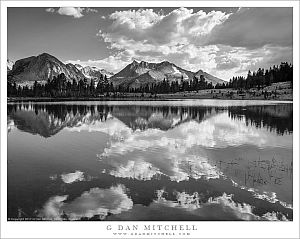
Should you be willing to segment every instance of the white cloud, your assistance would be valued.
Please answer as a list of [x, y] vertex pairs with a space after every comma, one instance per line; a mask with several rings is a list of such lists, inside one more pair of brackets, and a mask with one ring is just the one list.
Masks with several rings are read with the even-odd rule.
[[199, 41], [199, 37], [207, 35], [216, 25], [220, 24], [227, 19], [229, 15], [221, 12], [214, 12], [206, 13], [202, 11], [193, 13], [193, 10], [189, 10], [185, 8], [179, 8], [166, 15], [163, 15], [156, 13], [151, 9], [141, 10], [136, 11], [134, 10], [116, 12], [110, 15], [110, 18], [113, 22], [106, 32], [100, 31], [98, 35], [102, 37], [105, 42], [111, 43], [113, 48], [122, 49], [137, 49], [133, 46], [141, 46], [139, 50], [144, 51], [155, 50], [153, 51], [161, 52], [166, 55], [170, 52], [174, 52], [178, 50], [178, 45], [188, 45], [195, 40]]
[[55, 9], [53, 8], [48, 8], [47, 7], [46, 12], [54, 13], [55, 11]]
[[155, 175], [159, 173], [159, 169], [155, 168], [149, 163], [139, 159], [135, 160], [129, 160], [126, 165], [120, 165], [120, 167], [116, 167], [116, 169], [110, 171], [110, 174], [117, 177], [128, 178], [132, 178], [140, 180], [149, 180]]
[[114, 26], [112, 27], [118, 27], [123, 26], [130, 29], [146, 29], [152, 26], [158, 22], [162, 17], [151, 9], [147, 9], [143, 10], [144, 9], [138, 9], [140, 10], [135, 10], [117, 11], [113, 13], [110, 15], [110, 19], [114, 20]]
[[205, 13], [203, 10], [194, 13], [192, 9], [179, 8], [166, 15], [155, 13], [152, 9], [138, 10], [132, 10], [116, 12], [110, 15], [110, 19], [113, 20], [113, 24], [108, 29], [106, 33], [102, 32], [100, 34], [106, 42], [121, 44], [125, 41], [133, 40], [135, 43], [140, 42], [157, 46], [165, 45], [165, 46], [170, 47], [179, 44], [189, 43], [194, 40], [199, 40], [199, 37], [207, 35], [213, 28], [226, 20], [230, 15], [219, 11], [213, 11], [209, 13]]
[[85, 8], [85, 10], [87, 13], [92, 12], [92, 13], [96, 13], [99, 11], [97, 9], [89, 8]]
[[84, 217], [90, 218], [96, 215], [100, 215], [103, 220], [109, 213], [114, 214], [118, 214], [124, 211], [126, 211], [132, 208], [133, 204], [132, 200], [126, 195], [126, 188], [121, 185], [116, 185], [118, 186], [113, 186], [107, 189], [93, 188], [85, 192], [79, 197], [70, 202], [64, 202], [68, 197], [67, 195], [61, 196], [56, 196], [52, 197], [48, 200], [40, 211], [39, 216], [45, 219], [52, 220], [62, 220], [63, 215], [67, 215], [68, 219], [73, 220], [78, 220]]
[[56, 9], [54, 8], [48, 8], [47, 7], [46, 12], [55, 13], [62, 15], [71, 16], [75, 18], [80, 18], [84, 16], [84, 13], [97, 13], [98, 11], [98, 10], [91, 8], [72, 7], [71, 7], [61, 7]]
[[60, 7], [57, 11], [57, 13], [61, 15], [72, 16], [75, 18], [79, 18], [83, 17], [82, 11], [85, 9], [78, 7]]
[[68, 196], [66, 195], [62, 195], [64, 196], [55, 196], [50, 198], [45, 204], [43, 208], [39, 213], [39, 216], [48, 220], [61, 220], [61, 216], [62, 212], [61, 213], [60, 209], [64, 204], [63, 200], [64, 201], [66, 200]]
[[73, 173], [62, 174], [61, 177], [62, 181], [65, 183], [70, 184], [77, 181], [84, 181], [84, 173], [78, 170]]

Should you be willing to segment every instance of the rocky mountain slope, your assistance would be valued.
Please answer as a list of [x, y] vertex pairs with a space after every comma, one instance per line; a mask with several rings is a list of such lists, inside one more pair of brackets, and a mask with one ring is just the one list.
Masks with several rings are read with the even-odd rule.
[[55, 57], [46, 53], [44, 53], [39, 55], [26, 58], [16, 61], [12, 69], [8, 74], [8, 80], [15, 81], [19, 83], [39, 81], [37, 82], [46, 82], [49, 78], [51, 79], [55, 76], [59, 75], [60, 73], [64, 73], [67, 79], [72, 79], [79, 80], [84, 78], [84, 75], [74, 66], [70, 64], [66, 65]]
[[[77, 81], [84, 78], [97, 80], [100, 79], [101, 74], [107, 74], [108, 77], [112, 75], [112, 73], [107, 72], [103, 69], [101, 70], [95, 67], [91, 67], [89, 66], [83, 67], [77, 64], [75, 65], [70, 63], [66, 64], [59, 60], [55, 57], [46, 53], [44, 53], [39, 55], [26, 58], [16, 61], [14, 65], [8, 61], [7, 63], [8, 77], [8, 81], [13, 81], [19, 84], [33, 84], [34, 81], [37, 81], [41, 83], [45, 83], [48, 79], [52, 79], [53, 77], [58, 75], [64, 73], [67, 79], [70, 80], [74, 79]], [[14, 66], [9, 70], [12, 65]]]
[[200, 70], [197, 72], [192, 72], [181, 68], [172, 63], [165, 61], [158, 63], [149, 63], [142, 60], [139, 64], [137, 61], [133, 61], [132, 63], [128, 65], [123, 69], [119, 72], [110, 78], [114, 85], [117, 86], [121, 85], [127, 87], [135, 88], [144, 85], [158, 82], [166, 79], [171, 82], [171, 81], [192, 80], [194, 76], [200, 78], [201, 75], [203, 75], [206, 81], [211, 82], [214, 86], [218, 83], [223, 83], [224, 81], [207, 73]]

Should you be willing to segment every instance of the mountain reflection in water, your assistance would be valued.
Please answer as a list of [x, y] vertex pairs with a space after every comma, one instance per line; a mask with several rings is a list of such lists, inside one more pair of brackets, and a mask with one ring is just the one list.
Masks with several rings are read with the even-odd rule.
[[266, 102], [255, 105], [229, 101], [220, 105], [216, 102], [187, 104], [170, 100], [161, 104], [149, 102], [138, 103], [110, 102], [42, 103], [16, 103], [8, 104], [8, 217], [12, 220], [16, 220], [20, 217], [41, 218], [48, 220], [293, 220], [292, 199], [292, 159], [293, 105], [289, 103]]

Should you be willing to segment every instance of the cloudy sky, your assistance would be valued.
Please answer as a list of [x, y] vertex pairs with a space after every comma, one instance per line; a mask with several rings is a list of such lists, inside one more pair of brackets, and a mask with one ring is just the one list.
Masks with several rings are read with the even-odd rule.
[[106, 69], [115, 73], [134, 60], [140, 61], [159, 62], [167, 60], [185, 69], [193, 71], [202, 70], [228, 81], [233, 75], [245, 75], [248, 70], [256, 70], [260, 67], [267, 68], [282, 61], [292, 62], [293, 26], [292, 8], [83, 8], [67, 7], [65, 8], [8, 8], [8, 58], [14, 61], [26, 57], [46, 52], [55, 56], [63, 62], [76, 62], [83, 65], [91, 65]]

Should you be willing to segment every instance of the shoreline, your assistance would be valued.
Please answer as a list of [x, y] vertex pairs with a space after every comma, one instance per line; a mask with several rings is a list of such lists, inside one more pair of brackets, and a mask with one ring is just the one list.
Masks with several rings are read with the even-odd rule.
[[46, 102], [75, 101], [159, 101], [182, 100], [194, 100], [203, 99], [203, 100], [207, 99], [220, 100], [220, 101], [225, 100], [245, 100], [274, 101], [284, 101], [293, 102], [293, 98], [285, 98], [281, 97], [265, 99], [261, 97], [237, 97], [233, 98], [227, 97], [219, 98], [196, 96], [198, 95], [180, 96], [164, 96], [157, 97], [134, 97], [130, 96], [122, 97], [81, 97], [77, 98], [69, 97], [64, 98], [64, 97], [28, 97], [7, 97], [7, 103], [16, 102], [28, 102], [32, 101], [35, 102], [37, 101], [42, 102]]
[[157, 94], [145, 93], [126, 93], [114, 92], [104, 93], [92, 96], [70, 97], [8, 97], [8, 102], [29, 101], [98, 101], [158, 101], [181, 100], [211, 99], [222, 100], [252, 100], [275, 101], [293, 101], [293, 89], [290, 82], [282, 82], [280, 83], [275, 83], [260, 90], [254, 89], [242, 90], [238, 90], [230, 88], [222, 89], [206, 89], [195, 91], [188, 91], [172, 93], [161, 93]]

